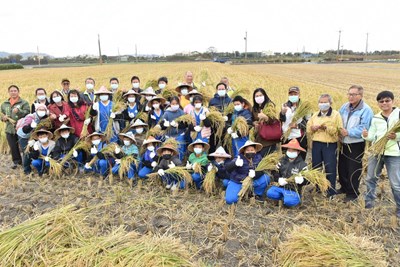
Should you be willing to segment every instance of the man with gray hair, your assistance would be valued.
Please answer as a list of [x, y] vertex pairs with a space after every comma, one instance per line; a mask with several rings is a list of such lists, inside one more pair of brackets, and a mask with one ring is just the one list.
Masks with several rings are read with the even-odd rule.
[[357, 199], [359, 192], [359, 182], [363, 167], [362, 160], [364, 155], [365, 141], [361, 136], [364, 129], [368, 130], [373, 116], [373, 111], [363, 100], [363, 87], [358, 85], [352, 85], [348, 90], [347, 94], [349, 102], [345, 103], [339, 110], [343, 123], [343, 127], [340, 131], [340, 139], [342, 146], [339, 156], [338, 170], [340, 187], [338, 193], [346, 194], [345, 201], [351, 201]]

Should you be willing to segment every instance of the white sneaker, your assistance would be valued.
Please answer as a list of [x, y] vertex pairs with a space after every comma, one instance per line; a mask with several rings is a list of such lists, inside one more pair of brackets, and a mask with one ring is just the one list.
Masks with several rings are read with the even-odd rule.
[[171, 190], [172, 191], [178, 190], [178, 183], [176, 183], [172, 185]]
[[167, 184], [166, 187], [166, 189], [172, 189], [170, 188], [174, 185], [170, 184]]

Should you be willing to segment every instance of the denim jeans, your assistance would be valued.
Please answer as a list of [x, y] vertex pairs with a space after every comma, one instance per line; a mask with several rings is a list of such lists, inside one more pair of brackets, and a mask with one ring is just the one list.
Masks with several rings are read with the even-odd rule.
[[375, 156], [369, 157], [368, 164], [366, 183], [367, 189], [365, 199], [366, 202], [374, 202], [376, 195], [376, 190], [377, 182], [381, 174], [382, 169], [385, 164], [387, 172], [397, 209], [400, 209], [400, 156], [382, 156], [379, 158]]
[[24, 173], [27, 174], [31, 172], [31, 158], [29, 157], [29, 153], [26, 153], [25, 151], [28, 144], [29, 139], [27, 138], [18, 137], [18, 141], [22, 150], [23, 154], [22, 162], [23, 164]]

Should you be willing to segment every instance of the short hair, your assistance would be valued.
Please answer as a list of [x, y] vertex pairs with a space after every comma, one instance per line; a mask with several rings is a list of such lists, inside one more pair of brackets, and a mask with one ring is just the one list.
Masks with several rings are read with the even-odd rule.
[[111, 83], [113, 81], [117, 81], [118, 84], [119, 82], [118, 78], [114, 77], [112, 77], [109, 82]]
[[394, 98], [394, 94], [390, 91], [382, 91], [377, 95], [376, 100], [378, 101], [385, 98], [389, 98], [393, 100]]
[[131, 81], [132, 84], [132, 81], [136, 79], [140, 82], [140, 78], [137, 76], [132, 76]]
[[318, 102], [323, 98], [328, 98], [329, 103], [332, 104], [333, 102], [331, 95], [327, 94], [321, 94], [318, 100]]
[[194, 97], [193, 95], [192, 103], [196, 102], [194, 101], [199, 101], [203, 102], [203, 97], [200, 95], [195, 95]]
[[216, 89], [218, 89], [219, 86], [222, 85], [223, 85], [225, 89], [227, 89], [227, 85], [225, 83], [221, 82], [216, 85]]
[[45, 92], [45, 94], [47, 94], [46, 90], [43, 88], [37, 88], [35, 91], [35, 95], [37, 95], [37, 92], [41, 90]]
[[87, 79], [86, 77], [85, 83], [89, 80], [93, 81], [94, 85], [95, 84], [95, 80], [93, 78], [89, 77]]
[[166, 83], [167, 84], [168, 84], [168, 80], [167, 77], [163, 76], [164, 77], [160, 77], [158, 80], [158, 84], [159, 83], [162, 81]]
[[10, 91], [11, 88], [16, 88], [18, 92], [20, 91], [19, 87], [15, 85], [11, 85], [8, 87], [8, 91]]
[[243, 97], [239, 95], [240, 96], [235, 96], [233, 100], [231, 101], [233, 102], [237, 102], [238, 101], [243, 104], [244, 102], [245, 104], [245, 101]]
[[364, 88], [362, 86], [358, 85], [352, 85], [348, 90], [348, 91], [352, 89], [357, 89], [359, 94], [362, 96], [364, 91]]

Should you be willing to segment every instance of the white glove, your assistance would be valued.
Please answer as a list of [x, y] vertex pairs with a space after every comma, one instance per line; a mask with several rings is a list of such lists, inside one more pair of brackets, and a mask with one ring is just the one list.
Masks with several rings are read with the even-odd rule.
[[98, 111], [99, 109], [99, 104], [100, 103], [97, 102], [93, 103], [92, 108], [94, 110]]
[[171, 161], [171, 162], [168, 166], [169, 168], [173, 168], [177, 166]]
[[304, 178], [301, 176], [296, 176], [295, 179], [295, 183], [298, 184], [302, 184], [304, 182]]
[[113, 111], [112, 113], [111, 111], [110, 118], [115, 119], [116, 115]]
[[278, 183], [280, 186], [284, 186], [288, 184], [288, 183], [285, 178], [282, 178], [282, 177], [278, 179]]
[[158, 171], [158, 175], [161, 176], [163, 176], [165, 173], [163, 169], [159, 169]]
[[29, 140], [28, 142], [28, 146], [31, 147], [33, 147], [35, 143], [35, 140]]
[[39, 150], [39, 146], [38, 143], [35, 142], [33, 146], [34, 150], [37, 151]]
[[151, 152], [149, 156], [150, 156], [151, 160], [152, 159], [156, 156], [156, 154], [153, 150], [153, 152]]
[[227, 130], [228, 135], [229, 134], [232, 134], [233, 132], [232, 128], [230, 126]]
[[189, 161], [187, 161], [186, 168], [187, 170], [191, 170], [193, 168], [192, 164], [189, 163]]
[[194, 129], [196, 132], [200, 132], [202, 129], [202, 127], [200, 126], [195, 126]]
[[47, 162], [49, 162], [49, 160], [50, 160], [48, 156], [47, 156], [43, 159]]
[[84, 121], [84, 125], [89, 125], [90, 121], [91, 123], [91, 118], [86, 119]]
[[170, 125], [169, 121], [166, 121], [165, 119], [164, 123], [164, 127], [169, 127]]
[[249, 174], [247, 175], [251, 178], [254, 178], [255, 176], [255, 170], [251, 170], [253, 169], [249, 170]]
[[206, 85], [205, 81], [201, 82], [202, 86], [205, 87]]
[[148, 106], [146, 106], [145, 109], [145, 111], [150, 111], [152, 109]]
[[209, 173], [212, 169], [214, 167], [210, 164], [207, 168], [207, 169]]
[[115, 152], [114, 150], [115, 154], [119, 154], [121, 151], [120, 147], [118, 146], [115, 147]]
[[205, 120], [206, 118], [206, 116], [203, 112], [202, 115], [201, 113], [199, 117], [200, 119], [201, 120]]
[[59, 117], [59, 121], [62, 122], [66, 121], [65, 120], [63, 115], [60, 115]]
[[93, 154], [97, 154], [98, 151], [96, 147], [92, 147], [90, 151], [92, 155]]
[[149, 117], [153, 120], [156, 120], [156, 117], [153, 115], [152, 115]]
[[233, 139], [237, 139], [239, 137], [237, 133], [235, 132], [234, 131], [231, 135], [231, 136]]
[[84, 167], [86, 169], [92, 169], [92, 167], [88, 164], [90, 163], [86, 163]]
[[134, 118], [135, 116], [135, 114], [131, 112], [129, 112], [128, 115], [130, 118]]
[[239, 155], [236, 161], [235, 160], [235, 165], [239, 167], [242, 167], [244, 162], [243, 163], [243, 159], [239, 158], [241, 157]]
[[228, 121], [228, 116], [223, 116], [223, 118], [225, 122]]
[[73, 157], [76, 158], [78, 157], [78, 153], [74, 148], [73, 153]]
[[169, 124], [173, 127], [178, 127], [178, 124], [174, 121], [173, 121]]
[[115, 159], [115, 163], [118, 165], [121, 163], [121, 159]]
[[37, 123], [34, 121], [32, 121], [30, 125], [32, 128], [36, 128], [37, 127]]
[[157, 162], [155, 161], [154, 160], [151, 164], [151, 167], [155, 168], [157, 166]]

